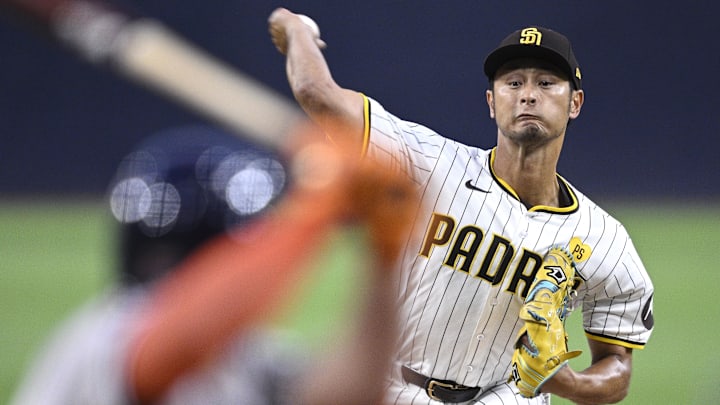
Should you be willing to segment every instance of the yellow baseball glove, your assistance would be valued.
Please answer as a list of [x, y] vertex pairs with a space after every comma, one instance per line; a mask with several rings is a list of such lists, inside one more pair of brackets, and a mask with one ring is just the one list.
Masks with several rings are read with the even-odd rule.
[[567, 335], [563, 324], [568, 313], [569, 301], [575, 285], [575, 266], [570, 254], [564, 248], [554, 247], [547, 253], [532, 285], [519, 315], [524, 324], [518, 335], [512, 360], [512, 368], [508, 382], [514, 381], [522, 396], [530, 398], [538, 395], [543, 384], [567, 364], [567, 360], [579, 356], [581, 351], [567, 352]]

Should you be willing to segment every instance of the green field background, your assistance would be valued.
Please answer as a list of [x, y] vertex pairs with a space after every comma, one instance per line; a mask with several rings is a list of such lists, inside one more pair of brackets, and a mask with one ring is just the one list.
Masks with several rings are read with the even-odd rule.
[[[609, 202], [602, 204], [628, 228], [655, 284], [655, 331], [646, 349], [635, 353], [631, 391], [624, 404], [720, 404], [720, 388], [716, 366], [720, 363], [720, 353], [717, 349], [720, 309], [715, 289], [720, 286], [720, 203], [669, 203], [659, 204]], [[0, 201], [0, 403], [6, 403], [25, 365], [53, 327], [71, 311], [111, 281], [115, 255], [112, 223], [107, 217], [102, 203], [94, 200], [46, 200]], [[357, 238], [350, 232], [338, 234], [332, 242], [328, 254], [319, 260], [318, 269], [302, 288], [302, 296], [282, 321], [312, 342], [321, 342], [342, 331], [344, 316], [352, 305], [358, 264], [363, 259], [355, 247]], [[584, 368], [590, 361], [577, 313], [569, 319], [570, 347], [584, 350], [584, 355], [570, 362], [575, 369]], [[553, 404], [570, 404], [555, 397]]]

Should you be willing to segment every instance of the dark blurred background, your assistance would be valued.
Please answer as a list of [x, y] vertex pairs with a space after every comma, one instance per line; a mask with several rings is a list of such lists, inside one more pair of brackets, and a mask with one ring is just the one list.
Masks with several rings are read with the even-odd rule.
[[[720, 146], [720, 43], [717, 32], [718, 3], [707, 1], [479, 1], [374, 0], [356, 1], [252, 1], [124, 0], [120, 4], [157, 18], [213, 54], [289, 96], [282, 59], [268, 39], [266, 19], [277, 5], [310, 15], [318, 22], [328, 46], [325, 53], [338, 83], [376, 98], [395, 114], [426, 125], [451, 138], [486, 148], [494, 146], [496, 133], [485, 104], [487, 82], [481, 70], [484, 57], [509, 31], [535, 24], [557, 29], [570, 37], [582, 68], [586, 100], [581, 116], [570, 128], [559, 172], [591, 197], [654, 200], [716, 200], [720, 193], [718, 150]], [[102, 195], [118, 160], [141, 138], [159, 130], [203, 122], [202, 118], [135, 85], [119, 80], [112, 73], [95, 69], [4, 15], [0, 19], [0, 190], [3, 195]]]

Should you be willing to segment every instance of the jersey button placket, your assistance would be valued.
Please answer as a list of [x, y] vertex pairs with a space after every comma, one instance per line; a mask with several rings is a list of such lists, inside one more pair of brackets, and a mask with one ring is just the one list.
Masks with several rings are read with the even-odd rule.
[[532, 216], [530, 212], [526, 212], [524, 216], [523, 217], [523, 222], [520, 230], [519, 231], [518, 235], [520, 239], [525, 239], [528, 235], [528, 233]]

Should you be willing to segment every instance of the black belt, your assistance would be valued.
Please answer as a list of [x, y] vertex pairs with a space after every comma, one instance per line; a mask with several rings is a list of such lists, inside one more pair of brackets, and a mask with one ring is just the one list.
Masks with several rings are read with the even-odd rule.
[[424, 389], [429, 397], [438, 401], [450, 403], [460, 403], [469, 401], [475, 398], [482, 388], [478, 387], [468, 387], [449, 380], [444, 380], [434, 379], [423, 375], [406, 366], [402, 366], [402, 376], [406, 382], [420, 387]]

